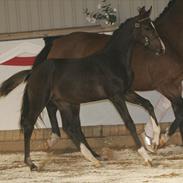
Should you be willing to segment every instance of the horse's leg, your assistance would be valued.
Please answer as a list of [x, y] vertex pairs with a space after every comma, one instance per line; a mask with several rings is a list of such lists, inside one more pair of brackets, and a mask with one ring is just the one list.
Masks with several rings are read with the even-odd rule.
[[[57, 119], [56, 117], [56, 113], [57, 109], [56, 105], [51, 102], [49, 102], [46, 107], [47, 107], [47, 109], [50, 120], [52, 128], [52, 133], [51, 138], [52, 139], [48, 140], [48, 147], [51, 148], [58, 140], [60, 136], [60, 132]], [[75, 121], [77, 122], [77, 121], [79, 122], [74, 124], [79, 126], [76, 128], [78, 131], [78, 135], [80, 135], [83, 140], [84, 142], [85, 140], [85, 144], [90, 150], [95, 157], [100, 157], [97, 153], [93, 151], [87, 142], [85, 138], [83, 133], [82, 132], [80, 123], [79, 114], [79, 107], [80, 109], [79, 105], [77, 110], [76, 106], [75, 109], [72, 110], [75, 110], [75, 114], [77, 117], [79, 119]], [[68, 133], [68, 131], [65, 132]]]
[[130, 132], [138, 148], [138, 151], [141, 156], [142, 156], [146, 163], [151, 164], [152, 160], [145, 149], [142, 145], [140, 140], [137, 134], [135, 125], [129, 113], [123, 96], [117, 95], [116, 96], [110, 99], [113, 104], [116, 108], [123, 120], [125, 124], [125, 125]]
[[180, 98], [177, 98], [171, 101], [172, 106], [175, 116], [175, 120], [171, 125], [169, 129], [168, 134], [170, 136], [174, 134], [178, 126], [179, 128], [182, 122], [183, 124], [183, 101], [182, 97], [178, 97]]
[[175, 118], [175, 119], [172, 123], [168, 129], [167, 127], [165, 134], [162, 134], [161, 136], [160, 143], [160, 147], [165, 145], [172, 135], [174, 134], [178, 127], [180, 128], [180, 132], [182, 137], [183, 137], [182, 127], [183, 123], [183, 98], [181, 97], [182, 87], [181, 83], [177, 84], [172, 84], [171, 82], [171, 85], [165, 86], [159, 90], [160, 92], [170, 100], [174, 112]]
[[179, 125], [180, 135], [181, 133], [182, 145], [183, 143], [183, 120]]
[[154, 122], [153, 121], [154, 125], [159, 126], [159, 124], [156, 117], [154, 110], [154, 108], [150, 101], [142, 97], [136, 93], [132, 91], [128, 92], [125, 96], [125, 100], [131, 103], [136, 104], [141, 106], [148, 111], [149, 115], [152, 117]]
[[[28, 94], [28, 89], [26, 88], [24, 93], [22, 107], [21, 114], [21, 118], [20, 123], [24, 133], [24, 162], [30, 167], [31, 171], [34, 171], [38, 169], [37, 167], [32, 161], [30, 157], [30, 141], [34, 126], [38, 117], [45, 106], [47, 102], [46, 99], [47, 98], [45, 95], [41, 95], [39, 92], [39, 95], [33, 95], [32, 91], [31, 93], [31, 99]], [[34, 97], [37, 96], [39, 97]]]
[[62, 103], [58, 105], [58, 109], [59, 108], [61, 114], [63, 126], [63, 130], [71, 137], [71, 139], [84, 156], [87, 159], [92, 162], [97, 166], [101, 164], [100, 163], [95, 157], [96, 156], [98, 156], [90, 147], [85, 138], [83, 133], [82, 133], [80, 121], [79, 116], [80, 105], [76, 105], [67, 103]]
[[[99, 158], [100, 156], [94, 151], [92, 149], [89, 145], [82, 131], [81, 126], [79, 114], [80, 110], [80, 105], [76, 105], [72, 104], [71, 106], [70, 104], [70, 109], [73, 114], [73, 121], [71, 121], [70, 126], [71, 128], [68, 128], [67, 129], [67, 124], [65, 124], [66, 126], [64, 128], [69, 135], [70, 133], [71, 135], [72, 131], [69, 131], [72, 129], [72, 126], [74, 130], [75, 128], [74, 138], [77, 135], [82, 141], [85, 145], [92, 153], [95, 157]], [[75, 123], [72, 123], [73, 122]], [[64, 127], [64, 124], [63, 125]]]
[[152, 151], [156, 150], [159, 144], [160, 131], [160, 127], [158, 123], [157, 119], [155, 115], [154, 108], [150, 101], [142, 97], [136, 93], [132, 91], [128, 92], [125, 96], [125, 100], [131, 103], [133, 103], [141, 106], [145, 108], [148, 112], [151, 117], [150, 126], [152, 126], [153, 134], [152, 140], [152, 144], [149, 146], [150, 145], [146, 143], [146, 141], [143, 142], [145, 143], [147, 150], [148, 150], [152, 152]]
[[22, 126], [24, 134], [24, 160], [25, 164], [27, 164], [30, 168], [31, 171], [36, 171], [38, 170], [37, 166], [33, 163], [30, 157], [30, 141], [34, 127], [34, 125], [36, 121], [32, 116], [31, 118], [28, 114], [28, 117], [22, 117], [21, 122], [23, 124]]
[[169, 130], [168, 128], [163, 136], [162, 135], [161, 141], [161, 145], [165, 145], [163, 144], [166, 143], [175, 132], [177, 129], [179, 127], [182, 139], [183, 141], [183, 101], [182, 97], [178, 97], [178, 98], [171, 100], [172, 107], [174, 112], [175, 118], [175, 119], [171, 125], [170, 124]]
[[51, 124], [52, 132], [50, 139], [47, 140], [47, 144], [45, 145], [49, 148], [52, 148], [54, 144], [55, 145], [57, 143], [60, 138], [60, 130], [58, 124], [57, 118], [56, 115], [57, 109], [56, 105], [51, 102], [53, 101], [49, 101], [49, 102], [46, 106], [46, 107], [48, 114]]

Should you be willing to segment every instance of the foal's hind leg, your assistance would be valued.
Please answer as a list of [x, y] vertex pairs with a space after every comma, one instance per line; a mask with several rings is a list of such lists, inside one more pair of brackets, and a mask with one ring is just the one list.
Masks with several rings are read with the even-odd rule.
[[67, 103], [62, 103], [58, 105], [58, 109], [59, 108], [61, 114], [63, 126], [64, 131], [70, 136], [74, 143], [85, 157], [87, 159], [91, 161], [96, 165], [98, 166], [100, 164], [98, 160], [94, 157], [97, 156], [98, 156], [90, 147], [85, 138], [83, 132], [82, 134], [81, 126], [80, 122], [79, 115], [80, 106], [78, 105], [71, 104]]
[[[46, 107], [47, 109], [51, 124], [52, 128], [52, 133], [51, 138], [52, 139], [48, 140], [48, 147], [50, 148], [56, 143], [60, 136], [60, 132], [57, 119], [56, 117], [56, 113], [57, 109], [56, 105], [54, 104], [50, 101], [47, 105]], [[77, 129], [78, 131], [78, 135], [80, 135], [85, 143], [85, 144], [87, 147], [92, 153], [95, 157], [99, 158], [100, 156], [95, 152], [91, 149], [84, 136], [82, 132], [79, 118], [79, 105], [77, 109], [77, 107], [75, 107], [75, 112], [76, 110], [75, 114], [78, 116], [78, 120], [75, 120], [79, 122], [78, 123], [74, 125], [78, 125]], [[66, 129], [66, 133], [69, 133], [67, 127], [63, 129]]]
[[138, 148], [138, 151], [141, 156], [142, 156], [146, 163], [151, 165], [152, 160], [142, 145], [140, 140], [137, 134], [135, 125], [129, 113], [123, 96], [117, 95], [115, 97], [111, 98], [111, 101], [114, 105], [121, 116], [125, 124], [125, 125], [130, 132]]
[[33, 117], [28, 116], [28, 117], [23, 118], [25, 119], [21, 119], [22, 123], [22, 126], [24, 134], [24, 153], [25, 157], [24, 158], [24, 162], [30, 167], [31, 171], [36, 171], [38, 170], [37, 166], [33, 163], [30, 157], [30, 141], [34, 127], [34, 126], [36, 119]]
[[132, 91], [128, 92], [125, 96], [125, 100], [131, 103], [133, 103], [141, 106], [145, 108], [148, 112], [151, 117], [152, 128], [153, 132], [153, 137], [152, 144], [149, 148], [149, 145], [146, 144], [146, 141], [145, 144], [147, 149], [152, 152], [152, 151], [156, 150], [159, 144], [160, 131], [160, 127], [158, 123], [157, 118], [156, 118], [153, 105], [150, 102], [150, 101], [142, 97], [136, 93]]
[[58, 124], [57, 118], [56, 115], [57, 109], [56, 105], [51, 102], [53, 101], [49, 101], [49, 102], [46, 106], [46, 107], [50, 121], [52, 130], [51, 138], [47, 140], [47, 144], [48, 148], [52, 148], [54, 144], [55, 145], [57, 143], [60, 138], [60, 130]]
[[33, 171], [37, 170], [37, 166], [33, 163], [30, 157], [30, 143], [31, 137], [34, 127], [35, 124], [38, 117], [45, 106], [46, 102], [46, 97], [43, 95], [38, 95], [38, 97], [33, 98], [33, 95], [31, 100], [28, 94], [27, 88], [26, 88], [24, 93], [22, 106], [21, 117], [20, 123], [24, 133], [24, 152], [25, 158], [24, 156], [24, 161], [30, 168]]

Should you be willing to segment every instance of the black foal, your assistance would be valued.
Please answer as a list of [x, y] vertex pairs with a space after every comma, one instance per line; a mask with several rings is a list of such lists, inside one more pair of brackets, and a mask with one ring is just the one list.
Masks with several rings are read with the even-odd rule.
[[135, 126], [128, 111], [125, 101], [125, 95], [129, 92], [133, 79], [133, 73], [131, 69], [131, 57], [134, 45], [138, 42], [154, 50], [162, 50], [162, 46], [161, 41], [149, 17], [151, 10], [147, 11], [143, 7], [139, 11], [139, 15], [129, 19], [122, 24], [120, 26], [113, 34], [103, 51], [81, 59], [59, 59], [47, 60], [35, 68], [29, 78], [28, 78], [24, 93], [21, 114], [21, 126], [24, 132], [25, 150], [25, 163], [29, 166], [31, 170], [37, 170], [36, 166], [32, 161], [30, 157], [30, 139], [37, 119], [43, 109], [49, 101], [52, 101], [57, 107], [60, 112], [64, 129], [73, 140], [84, 156], [98, 166], [100, 163], [93, 155], [91, 150], [85, 139], [80, 127], [79, 110], [80, 103], [106, 99], [109, 99], [114, 105], [123, 119], [126, 126], [129, 130], [137, 145], [139, 152], [146, 162], [150, 162], [152, 161], [143, 147], [137, 135]]

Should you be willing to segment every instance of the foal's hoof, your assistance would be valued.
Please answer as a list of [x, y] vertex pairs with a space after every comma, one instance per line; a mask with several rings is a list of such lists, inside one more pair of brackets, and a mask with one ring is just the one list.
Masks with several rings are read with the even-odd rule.
[[99, 156], [95, 156], [96, 159], [100, 161], [103, 161], [105, 159], [103, 157]]
[[142, 145], [142, 147], [138, 149], [138, 152], [145, 161], [145, 164], [149, 166], [152, 166], [152, 159], [148, 154], [144, 147]]
[[109, 160], [109, 157], [105, 156], [101, 156], [96, 159], [100, 161], [105, 161]]
[[100, 159], [101, 156], [95, 152], [92, 153], [95, 158]]
[[165, 135], [166, 134], [161, 134], [160, 138], [159, 147], [157, 148], [162, 148], [166, 146], [167, 141]]
[[152, 146], [153, 152], [151, 153], [156, 153], [158, 149], [159, 145], [160, 144], [156, 145], [158, 144], [152, 144]]
[[60, 137], [56, 134], [52, 133], [51, 137], [44, 143], [44, 147], [45, 151], [49, 151], [53, 148], [56, 143], [57, 145], [57, 143], [60, 139]]
[[34, 164], [33, 163], [30, 167], [30, 170], [33, 171], [38, 171], [38, 167]]
[[97, 160], [101, 161], [105, 161], [106, 159], [106, 158], [100, 155], [96, 154], [94, 156]]
[[102, 163], [100, 161], [96, 161], [95, 163], [94, 161], [94, 165], [97, 169], [98, 168], [102, 167]]
[[148, 167], [152, 167], [153, 166], [152, 161], [148, 160], [149, 161], [145, 161], [145, 165], [150, 166]]
[[103, 148], [102, 151], [102, 157], [103, 161], [106, 160], [110, 160], [114, 158], [114, 156], [113, 151], [109, 148]]

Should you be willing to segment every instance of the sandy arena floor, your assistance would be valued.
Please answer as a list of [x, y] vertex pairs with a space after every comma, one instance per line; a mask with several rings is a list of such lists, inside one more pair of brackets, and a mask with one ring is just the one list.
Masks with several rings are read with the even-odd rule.
[[113, 150], [107, 149], [103, 149], [100, 153], [104, 156], [108, 156], [109, 160], [103, 162], [103, 166], [99, 168], [95, 168], [90, 162], [86, 161], [80, 153], [76, 153], [56, 154], [49, 155], [44, 152], [32, 152], [32, 159], [34, 159], [36, 164], [42, 166], [45, 161], [46, 163], [42, 170], [38, 172], [30, 172], [29, 168], [24, 165], [23, 160], [23, 153], [5, 154], [0, 154], [0, 183], [37, 183], [35, 182], [44, 183], [133, 183], [131, 182], [140, 183], [183, 183], [183, 147], [171, 145], [163, 149], [158, 150], [157, 155], [152, 155], [153, 159], [153, 167], [146, 166], [135, 150], [131, 149]]

